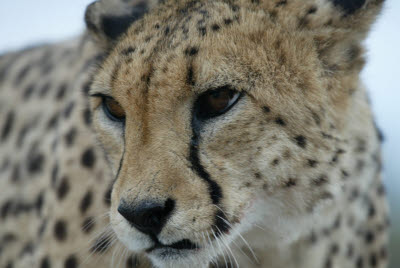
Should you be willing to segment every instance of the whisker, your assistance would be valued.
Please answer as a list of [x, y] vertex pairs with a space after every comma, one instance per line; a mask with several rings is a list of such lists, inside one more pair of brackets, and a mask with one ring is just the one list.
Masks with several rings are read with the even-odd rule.
[[217, 217], [218, 217], [231, 227], [231, 228], [242, 240], [249, 249], [252, 255], [256, 262], [257, 263], [259, 263], [259, 261], [250, 245], [249, 244], [246, 240], [240, 233], [241, 232], [239, 232], [233, 228], [232, 229], [232, 224], [225, 219], [217, 215]]

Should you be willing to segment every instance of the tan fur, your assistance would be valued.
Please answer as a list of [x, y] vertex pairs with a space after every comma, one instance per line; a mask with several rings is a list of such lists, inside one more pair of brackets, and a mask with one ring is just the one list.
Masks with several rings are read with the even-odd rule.
[[[381, 7], [382, 1], [370, 0], [359, 10], [349, 16], [326, 0], [289, 1], [195, 1], [171, 0], [159, 5], [151, 0], [151, 11], [142, 19], [136, 22], [117, 40], [110, 40], [99, 31], [92, 32], [93, 40], [85, 38], [65, 49], [61, 44], [54, 49], [58, 54], [67, 49], [78, 55], [59, 62], [49, 79], [68, 76], [69, 90], [61, 105], [50, 98], [24, 102], [21, 91], [39, 75], [30, 71], [21, 86], [12, 81], [23, 67], [17, 60], [0, 87], [21, 89], [0, 91], [0, 101], [15, 99], [27, 108], [16, 116], [30, 121], [28, 114], [45, 113], [48, 117], [61, 111], [72, 99], [77, 104], [69, 119], [63, 119], [49, 133], [38, 127], [31, 134], [30, 141], [40, 141], [39, 149], [46, 157], [46, 163], [38, 177], [16, 187], [12, 183], [12, 166], [17, 165], [30, 153], [31, 145], [25, 145], [0, 173], [4, 178], [1, 189], [9, 189], [0, 199], [0, 206], [15, 198], [31, 200], [43, 191], [45, 195], [44, 207], [38, 212], [29, 210], [21, 216], [7, 216], [0, 229], [0, 237], [24, 231], [22, 238], [7, 245], [6, 251], [0, 255], [0, 267], [12, 261], [16, 266], [39, 265], [45, 257], [60, 267], [72, 253], [82, 267], [108, 267], [112, 261], [112, 247], [96, 253], [84, 263], [90, 251], [87, 240], [101, 236], [109, 222], [119, 241], [114, 248], [119, 253], [121, 245], [139, 254], [152, 246], [150, 238], [134, 228], [116, 211], [122, 199], [136, 205], [144, 200], [175, 200], [176, 207], [157, 239], [167, 245], [188, 238], [201, 249], [180, 258], [163, 259], [154, 255], [138, 258], [140, 268], [149, 266], [148, 257], [159, 267], [205, 267], [211, 265], [250, 267], [364, 267], [386, 267], [387, 210], [380, 177], [380, 145], [364, 89], [359, 80], [359, 73], [364, 63], [362, 42]], [[200, 163], [222, 190], [222, 198], [218, 204], [213, 204], [208, 183], [196, 173], [191, 155], [193, 104], [201, 93], [227, 85], [244, 94], [239, 102], [226, 113], [205, 123], [202, 128], [197, 149]], [[100, 97], [89, 97], [93, 123], [92, 130], [83, 122], [80, 114], [87, 104], [87, 97], [80, 92], [81, 85], [91, 79], [90, 94], [102, 93], [111, 96], [121, 104], [126, 114], [125, 125], [110, 121], [103, 112]], [[113, 9], [100, 0], [86, 15], [98, 24], [98, 14], [124, 12], [118, 4]], [[215, 219], [221, 210], [231, 229], [215, 240]], [[61, 242], [54, 238], [55, 222], [61, 218], [68, 222], [67, 238]], [[90, 234], [81, 231], [82, 221], [108, 212], [111, 216], [100, 219]], [[81, 71], [87, 60], [102, 52], [108, 53], [105, 60], [94, 69]], [[93, 148], [96, 158], [95, 165], [89, 168], [79, 162], [86, 148]], [[9, 138], [5, 146], [1, 142], [0, 166], [15, 150], [15, 143]], [[79, 134], [71, 149], [61, 141], [70, 130], [73, 125]], [[66, 175], [71, 188], [66, 199], [58, 200], [60, 185]], [[43, 54], [46, 49], [34, 49], [23, 59], [28, 63]], [[89, 208], [83, 212], [78, 208], [89, 191], [93, 200]], [[103, 203], [104, 194], [112, 184], [111, 208]], [[31, 240], [36, 249], [22, 255], [21, 250]], [[45, 218], [49, 227], [38, 237], [37, 230]], [[55, 182], [50, 182], [55, 162], [59, 166]], [[1, 118], [5, 118], [11, 106], [7, 105], [0, 112]], [[23, 128], [24, 123], [17, 121], [11, 130]], [[5, 69], [7, 57], [0, 62], [0, 71]], [[26, 229], [26, 221], [33, 221], [30, 230]], [[91, 130], [95, 132], [99, 142], [95, 141]], [[187, 53], [193, 48], [197, 53]]]

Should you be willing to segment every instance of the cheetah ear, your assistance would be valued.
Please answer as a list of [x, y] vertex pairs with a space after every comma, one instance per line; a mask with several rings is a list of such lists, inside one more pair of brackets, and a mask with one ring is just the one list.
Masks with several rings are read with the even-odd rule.
[[329, 72], [342, 71], [360, 71], [364, 62], [363, 56], [362, 41], [364, 40], [377, 16], [381, 10], [384, 0], [315, 0], [316, 5], [310, 8], [306, 16], [300, 17], [300, 25], [312, 31], [319, 55], [322, 61], [327, 68]]
[[141, 18], [150, 8], [159, 2], [156, 0], [98, 0], [88, 6], [85, 15], [85, 21], [90, 34], [101, 48], [108, 49], [115, 43], [122, 34], [126, 32], [130, 25], [135, 21]]

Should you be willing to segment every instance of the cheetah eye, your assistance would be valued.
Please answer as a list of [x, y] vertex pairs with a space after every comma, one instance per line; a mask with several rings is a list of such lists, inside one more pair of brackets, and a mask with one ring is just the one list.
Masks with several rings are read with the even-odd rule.
[[220, 88], [208, 91], [199, 96], [199, 98], [197, 99], [194, 107], [195, 113], [198, 118], [203, 120], [218, 116], [226, 112], [236, 104], [240, 97], [241, 93], [228, 87], [229, 86], [225, 86]]
[[112, 98], [107, 96], [108, 97], [103, 96], [102, 99], [102, 105], [104, 112], [110, 120], [118, 122], [125, 122], [125, 112], [121, 106], [117, 101]]

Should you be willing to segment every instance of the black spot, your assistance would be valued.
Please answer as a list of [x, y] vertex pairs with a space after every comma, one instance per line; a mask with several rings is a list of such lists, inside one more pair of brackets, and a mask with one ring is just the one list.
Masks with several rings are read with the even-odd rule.
[[215, 31], [219, 31], [220, 30], [220, 26], [217, 24], [213, 24], [211, 27], [212, 30]]
[[88, 95], [91, 88], [91, 81], [88, 81], [84, 83], [82, 87], [82, 90], [85, 96], [87, 96]]
[[380, 253], [379, 253], [381, 258], [384, 259], [386, 259], [388, 255], [386, 246], [382, 246], [381, 250], [380, 248]]
[[92, 203], [93, 195], [94, 194], [90, 191], [88, 191], [82, 199], [80, 205], [80, 209], [81, 213], [85, 213], [88, 209]]
[[32, 122], [25, 124], [20, 131], [18, 135], [17, 142], [17, 147], [20, 148], [21, 148], [24, 142], [25, 138], [29, 131], [32, 126], [31, 123]]
[[122, 54], [127, 56], [135, 52], [136, 48], [134, 47], [130, 47], [123, 49], [121, 52]]
[[356, 268], [363, 268], [363, 264], [364, 264], [363, 260], [361, 256], [359, 256], [356, 260]]
[[32, 95], [34, 91], [35, 87], [34, 84], [31, 84], [27, 86], [25, 90], [23, 95], [23, 99], [25, 100], [29, 99]]
[[65, 136], [65, 141], [67, 146], [69, 146], [73, 145], [77, 132], [76, 127], [75, 129], [74, 127], [70, 129]]
[[18, 164], [16, 164], [13, 169], [12, 173], [11, 174], [11, 181], [15, 183], [19, 181], [20, 179], [20, 169]]
[[52, 169], [51, 176], [51, 185], [54, 187], [55, 186], [57, 181], [59, 168], [57, 163], [55, 163]]
[[338, 244], [334, 243], [336, 244], [332, 244], [330, 248], [330, 252], [333, 256], [334, 255], [338, 254], [339, 250], [339, 248]]
[[54, 114], [50, 119], [47, 124], [47, 129], [51, 129], [56, 127], [58, 123], [59, 116], [58, 114]]
[[274, 166], [277, 166], [279, 163], [279, 159], [274, 159], [272, 162], [273, 167]]
[[269, 107], [268, 106], [264, 106], [263, 109], [263, 110], [265, 113], [269, 113], [271, 111]]
[[50, 261], [48, 257], [46, 255], [41, 261], [40, 268], [50, 268]]
[[386, 192], [385, 189], [384, 185], [382, 184], [380, 184], [377, 189], [377, 194], [380, 196], [384, 196]]
[[348, 258], [352, 258], [354, 254], [354, 245], [350, 243], [348, 246], [346, 255]]
[[64, 241], [66, 239], [67, 235], [67, 227], [65, 221], [61, 220], [59, 220], [55, 223], [54, 228], [54, 234], [55, 238], [59, 241]]
[[307, 162], [309, 167], [316, 167], [318, 165], [318, 161], [312, 159], [308, 159]]
[[83, 114], [83, 118], [86, 125], [89, 126], [91, 125], [91, 113], [89, 108], [88, 107], [84, 109]]
[[317, 7], [315, 6], [313, 6], [308, 9], [307, 14], [313, 14], [317, 12]]
[[28, 73], [30, 71], [31, 67], [30, 65], [26, 65], [18, 74], [15, 80], [15, 85], [18, 86], [22, 81]]
[[372, 244], [370, 243], [374, 242], [375, 238], [375, 236], [373, 232], [371, 231], [367, 231], [365, 235], [365, 242], [368, 244]]
[[63, 200], [66, 196], [68, 193], [70, 189], [69, 180], [68, 182], [68, 177], [64, 176], [60, 182], [60, 183], [57, 189], [57, 197], [59, 200]]
[[8, 261], [5, 267], [6, 268], [13, 268], [14, 266], [12, 261]]
[[92, 168], [94, 166], [96, 159], [96, 157], [93, 148], [89, 148], [85, 150], [81, 157], [81, 163], [84, 167], [88, 168]]
[[78, 266], [78, 261], [76, 257], [74, 256], [76, 255], [71, 255], [65, 260], [64, 264], [64, 268], [77, 268]]
[[286, 126], [286, 124], [284, 120], [281, 118], [279, 117], [275, 119], [275, 123], [277, 123], [277, 124], [282, 126]]
[[1, 137], [1, 141], [5, 141], [8, 137], [13, 127], [15, 119], [15, 113], [12, 111], [11, 111], [7, 114], [4, 125], [3, 126]]
[[332, 268], [332, 259], [331, 258], [327, 258], [324, 265], [324, 268]]
[[298, 135], [300, 136], [295, 137], [295, 140], [297, 145], [302, 148], [305, 148], [307, 144], [306, 139], [304, 136]]
[[291, 188], [290, 187], [296, 186], [297, 182], [297, 180], [293, 178], [289, 178], [287, 182], [285, 182], [285, 187]]
[[376, 254], [375, 253], [371, 253], [370, 257], [369, 258], [369, 262], [371, 267], [377, 267], [378, 263], [378, 259]]
[[34, 152], [30, 152], [27, 163], [27, 169], [29, 173], [34, 174], [38, 173], [42, 170], [43, 164], [45, 158], [43, 154], [41, 153]]
[[224, 24], [226, 25], [228, 25], [232, 24], [233, 20], [231, 19], [224, 19]]
[[323, 175], [313, 181], [313, 184], [317, 186], [320, 186], [325, 184], [328, 183], [328, 179], [326, 175]]
[[199, 50], [197, 47], [187, 47], [189, 48], [185, 49], [185, 55], [189, 56], [193, 56], [197, 54]]
[[332, 0], [334, 5], [340, 7], [345, 11], [346, 15], [349, 15], [354, 13], [364, 5], [366, 0]]
[[164, 34], [167, 35], [168, 35], [170, 31], [170, 27], [168, 25], [165, 29]]
[[260, 179], [261, 178], [261, 174], [259, 172], [255, 172], [257, 173], [254, 173], [254, 177], [257, 179]]
[[201, 35], [204, 36], [206, 35], [207, 31], [206, 27], [199, 27], [198, 30]]
[[27, 255], [31, 255], [34, 251], [34, 245], [32, 241], [29, 242], [25, 245], [21, 251], [20, 256]]
[[371, 203], [370, 205], [369, 203], [368, 212], [368, 216], [371, 220], [376, 214], [376, 211], [375, 206]]
[[70, 102], [66, 107], [63, 114], [65, 118], [69, 118], [75, 105], [75, 103], [74, 102]]
[[67, 83], [66, 85], [65, 83], [61, 85], [58, 90], [56, 96], [56, 100], [59, 100], [63, 99], [67, 91], [67, 87], [68, 89]]
[[38, 212], [40, 212], [43, 206], [44, 202], [44, 192], [41, 192], [37, 197], [35, 202], [35, 206]]
[[43, 97], [47, 94], [50, 89], [51, 86], [49, 82], [47, 82], [47, 83], [43, 85], [39, 92], [39, 96], [42, 97]]
[[1, 212], [0, 214], [2, 219], [5, 219], [11, 211], [12, 210], [13, 202], [10, 200], [9, 200], [3, 204], [1, 208]]

